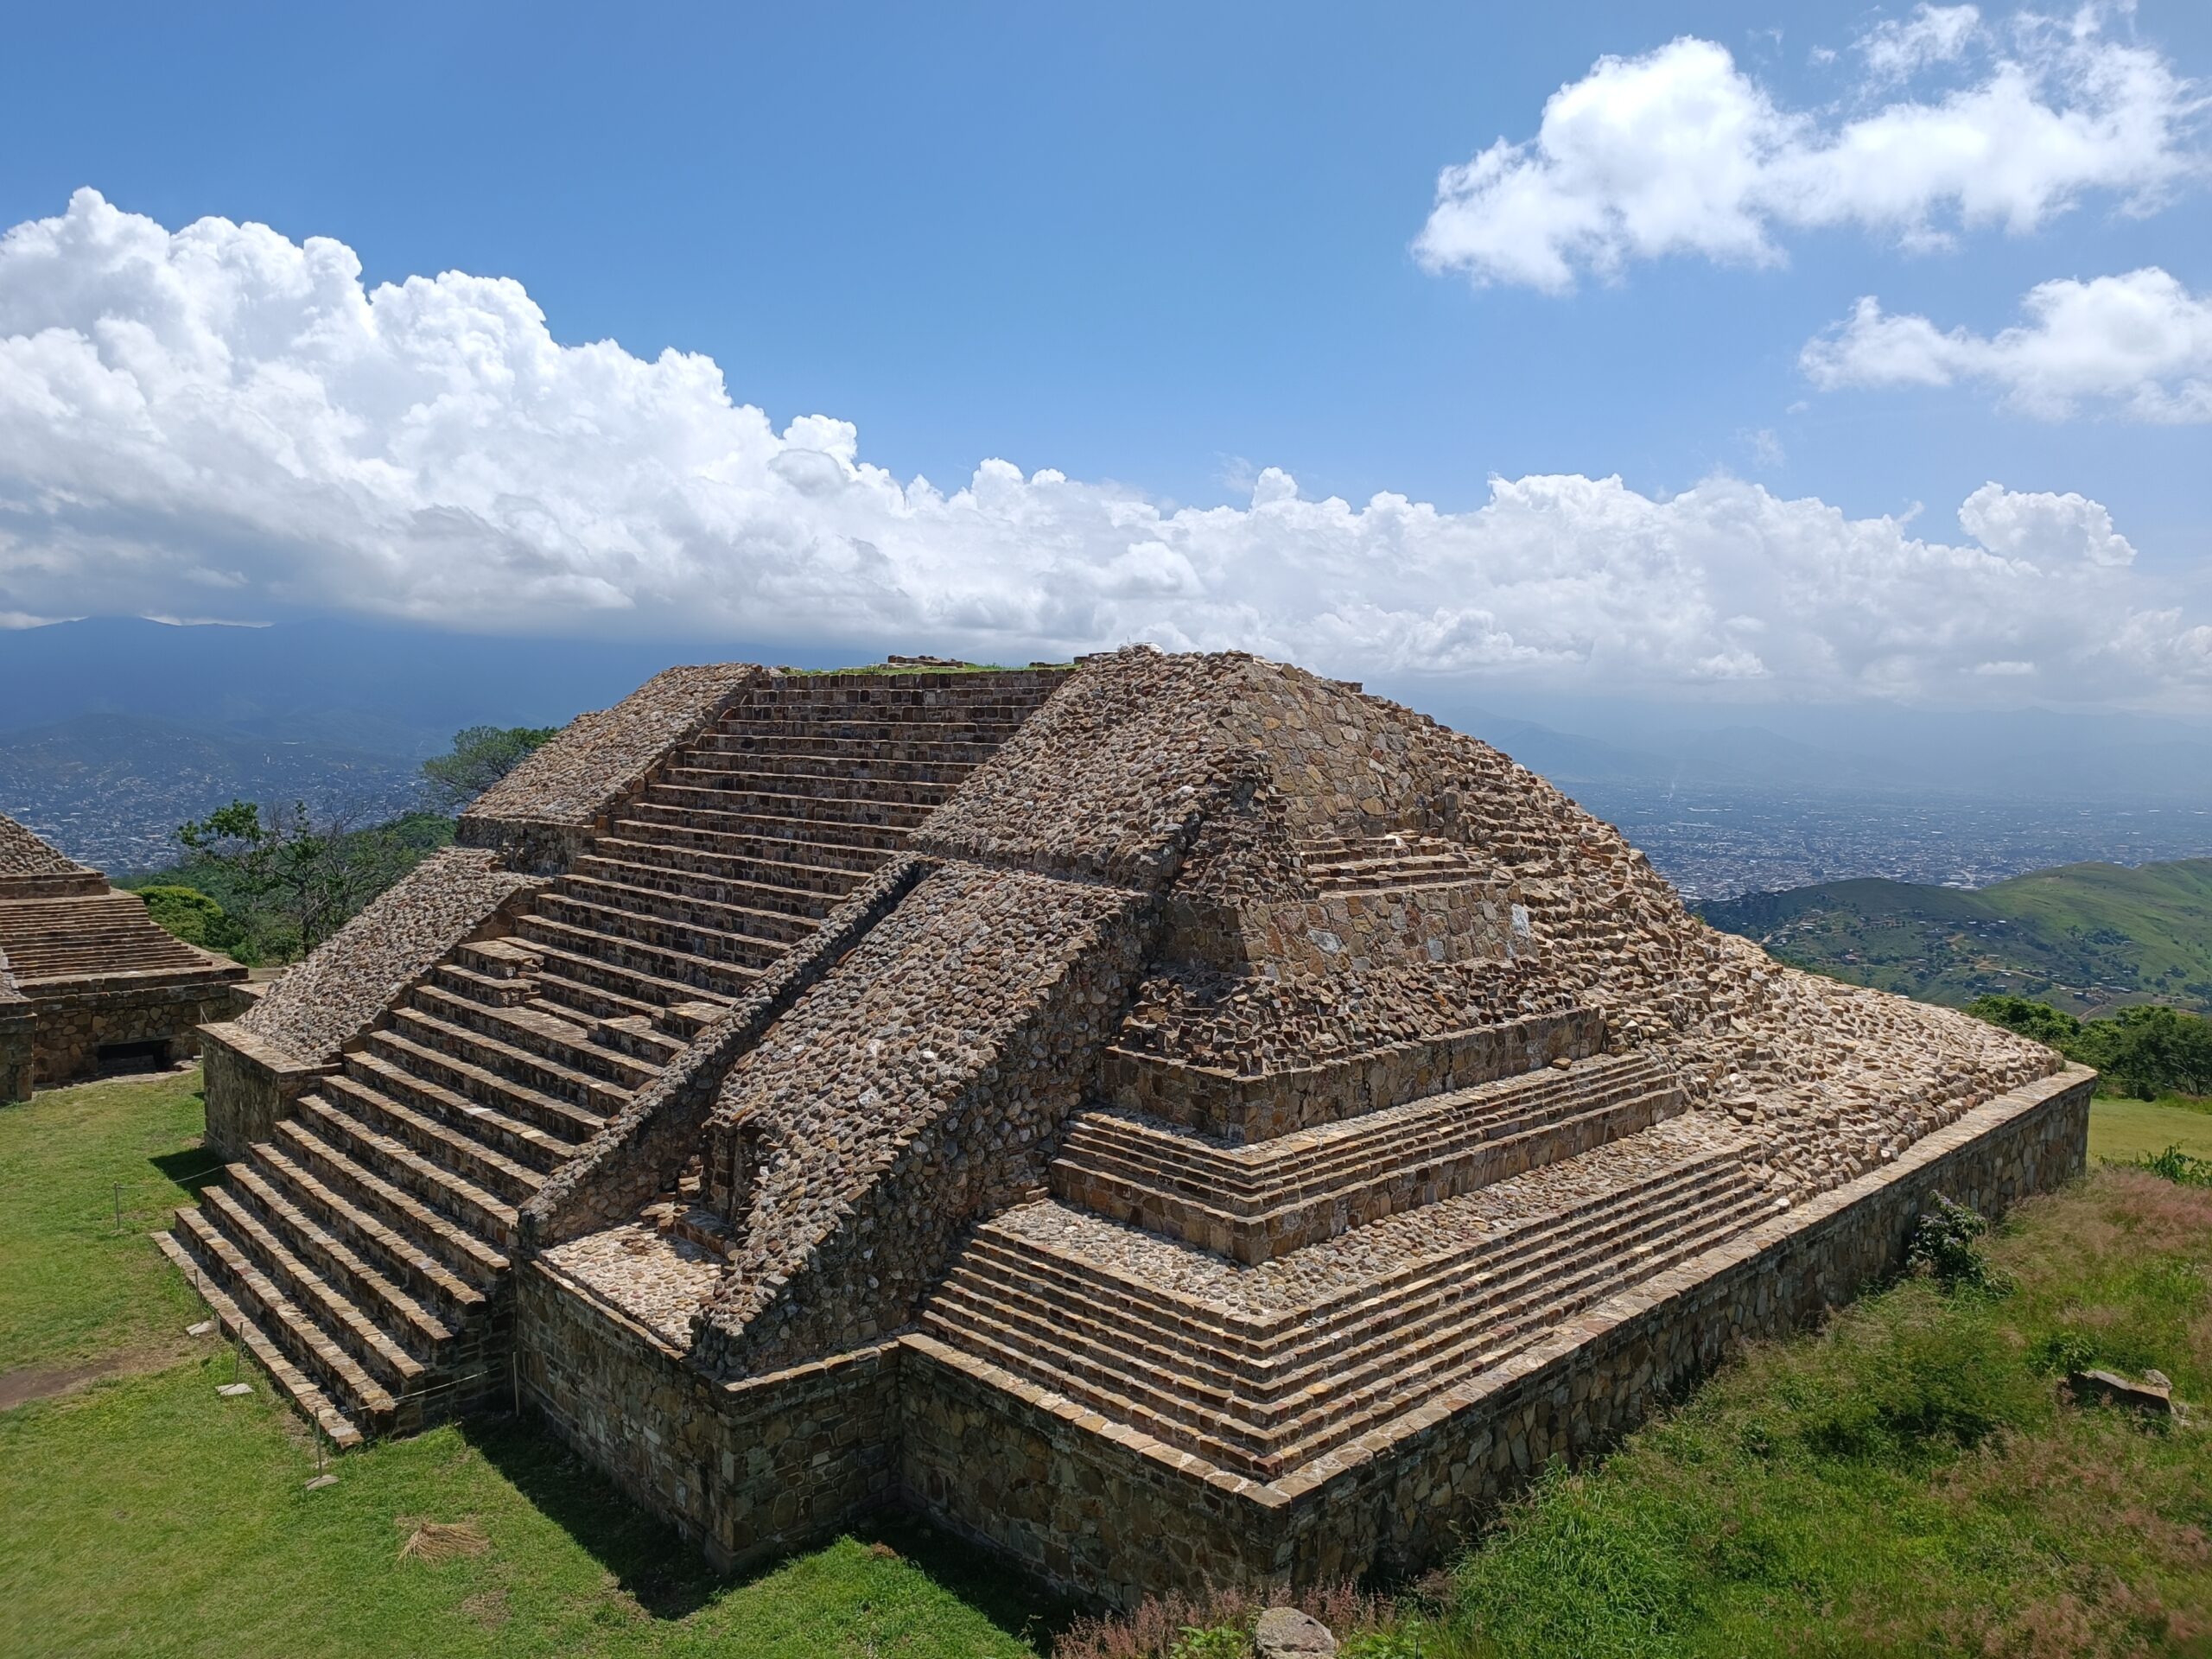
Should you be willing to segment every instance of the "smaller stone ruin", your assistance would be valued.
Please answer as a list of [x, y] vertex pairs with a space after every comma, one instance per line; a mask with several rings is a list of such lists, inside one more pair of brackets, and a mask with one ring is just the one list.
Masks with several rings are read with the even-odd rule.
[[198, 1026], [229, 1017], [239, 999], [231, 987], [246, 979], [248, 970], [185, 944], [152, 922], [137, 894], [111, 888], [102, 873], [70, 859], [20, 823], [0, 815], [0, 1100], [26, 1098], [34, 1088], [78, 1081], [108, 1071], [163, 1067], [199, 1053]]

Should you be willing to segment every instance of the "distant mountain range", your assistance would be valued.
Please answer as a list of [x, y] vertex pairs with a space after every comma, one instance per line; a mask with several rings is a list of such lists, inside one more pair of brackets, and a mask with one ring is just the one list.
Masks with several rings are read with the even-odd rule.
[[160, 867], [176, 856], [176, 825], [239, 798], [274, 806], [302, 801], [315, 812], [344, 814], [361, 822], [376, 821], [419, 804], [422, 790], [414, 760], [320, 742], [204, 730], [147, 716], [96, 712], [33, 729], [0, 732], [0, 810], [28, 824], [70, 855], [118, 875]]
[[1877, 879], [1835, 881], [1706, 904], [1700, 912], [1713, 925], [1755, 940], [1786, 963], [1918, 998], [1960, 1005], [1984, 994], [2010, 993], [2031, 996], [2079, 1014], [2101, 1014], [2129, 1002], [2160, 1001], [2212, 1014], [2212, 858], [2126, 867], [2089, 862], [2036, 871], [1972, 892]]
[[[1974, 887], [2018, 872], [2088, 858], [2127, 862], [2212, 855], [2212, 728], [2148, 715], [2040, 710], [1995, 713], [1763, 704], [1727, 717], [1707, 707], [1624, 698], [1516, 697], [1487, 684], [1498, 706], [1478, 705], [1465, 682], [1412, 679], [1371, 687], [1492, 743], [1621, 826], [1690, 898], [1716, 898], [1861, 874]], [[753, 660], [819, 667], [868, 660], [879, 646], [805, 650], [733, 640], [616, 642], [477, 636], [359, 620], [306, 619], [264, 626], [181, 626], [110, 617], [0, 632], [0, 807], [54, 832], [72, 851], [124, 872], [166, 861], [173, 826], [228, 799], [372, 799], [468, 724], [553, 726], [618, 700], [659, 670], [677, 662]]]

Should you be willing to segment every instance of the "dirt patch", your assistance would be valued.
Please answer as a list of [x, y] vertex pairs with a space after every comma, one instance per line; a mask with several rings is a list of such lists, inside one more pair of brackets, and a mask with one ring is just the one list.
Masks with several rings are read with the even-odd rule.
[[124, 1352], [67, 1365], [24, 1367], [0, 1373], [0, 1411], [73, 1392], [92, 1382], [109, 1377], [160, 1370], [191, 1356], [188, 1349], [167, 1347]]

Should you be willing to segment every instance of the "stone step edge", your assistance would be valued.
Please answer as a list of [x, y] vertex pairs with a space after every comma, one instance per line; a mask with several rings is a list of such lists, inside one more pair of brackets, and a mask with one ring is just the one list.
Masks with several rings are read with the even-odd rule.
[[[457, 1310], [462, 1319], [487, 1302], [484, 1292], [459, 1276], [419, 1243], [330, 1189], [326, 1183], [273, 1142], [257, 1142], [249, 1149], [255, 1163], [231, 1167], [244, 1168], [304, 1221], [340, 1243], [344, 1243], [320, 1215], [326, 1212], [344, 1215], [347, 1224], [365, 1233], [385, 1257], [405, 1272], [422, 1276], [435, 1287], [435, 1294]], [[437, 1330], [424, 1326], [425, 1336], [432, 1340], [451, 1340], [460, 1334], [455, 1324], [379, 1268], [369, 1269], [417, 1308]], [[289, 1195], [296, 1191], [306, 1198], [314, 1211], [304, 1211]]]
[[1133, 1162], [1146, 1156], [1222, 1188], [1238, 1186], [1256, 1195], [1277, 1189], [1288, 1179], [1332, 1174], [1333, 1164], [1395, 1149], [1395, 1142], [1438, 1132], [1495, 1125], [1549, 1109], [1575, 1104], [1578, 1094], [1593, 1103], [1615, 1103], [1622, 1096], [1641, 1090], [1681, 1093], [1674, 1079], [1659, 1068], [1627, 1063], [1603, 1072], [1546, 1068], [1541, 1071], [1435, 1095], [1338, 1121], [1302, 1133], [1240, 1146], [1224, 1146], [1181, 1127], [1112, 1105], [1084, 1110], [1070, 1122], [1059, 1157], [1077, 1164], [1095, 1150]]
[[[278, 1148], [289, 1159], [294, 1147], [308, 1173], [319, 1160], [328, 1160], [348, 1182], [371, 1194], [377, 1203], [423, 1227], [493, 1281], [511, 1266], [512, 1259], [505, 1251], [365, 1166], [356, 1155], [325, 1140], [297, 1116], [278, 1122], [274, 1132], [288, 1144]], [[378, 1223], [397, 1236], [406, 1236], [388, 1223]], [[449, 1266], [444, 1270], [460, 1279]], [[481, 1287], [471, 1286], [482, 1297]], [[318, 1175], [317, 1184], [328, 1187]]]
[[[1103, 1329], [1116, 1324], [1167, 1354], [1187, 1354], [1213, 1371], [1238, 1376], [1263, 1403], [1291, 1389], [1298, 1379], [1324, 1363], [1340, 1370], [1369, 1351], [1472, 1305], [1493, 1306], [1529, 1285], [1532, 1275], [1555, 1274], [1587, 1246], [1593, 1230], [1547, 1229], [1540, 1249], [1518, 1251], [1478, 1276], [1448, 1270], [1410, 1281], [1395, 1293], [1356, 1303], [1324, 1325], [1300, 1322], [1263, 1352], [1236, 1351], [1230, 1344], [1213, 1344], [1107, 1305], [1090, 1304], [1106, 1316], [1089, 1321]], [[1638, 1204], [1624, 1209], [1593, 1230], [1609, 1243], [1630, 1240], [1641, 1232], [1668, 1233], [1680, 1211]], [[1023, 1300], [1049, 1313], [1054, 1304], [1041, 1292], [1061, 1288], [1048, 1279], [1031, 1274], [1029, 1286], [982, 1278], [981, 1292], [969, 1289], [955, 1270], [944, 1287], [970, 1301], [1001, 1296]], [[1688, 1213], [1701, 1215], [1740, 1196], [1740, 1188], [1701, 1195]]]
[[[1394, 1287], [1452, 1270], [1467, 1261], [1471, 1251], [1506, 1240], [1540, 1237], [1584, 1220], [1591, 1211], [1608, 1205], [1631, 1188], [1621, 1187], [1580, 1198], [1560, 1209], [1471, 1246], [1416, 1257], [1373, 1281], [1285, 1312], [1254, 1314], [1203, 1302], [1196, 1304], [1216, 1317], [1226, 1339], [1263, 1344], [1278, 1343], [1308, 1319], [1391, 1294]], [[1096, 1285], [1173, 1317], [1179, 1312], [1145, 1283], [1103, 1272], [1095, 1262], [1007, 1230], [995, 1221], [976, 1229], [970, 1244], [996, 1249], [1017, 1259], [1033, 1255], [1077, 1283]], [[1740, 1155], [1733, 1151], [1701, 1152], [1669, 1166], [1632, 1189], [1637, 1198], [1674, 1190], [1716, 1166], [1740, 1164]]]
[[[1184, 1191], [1103, 1173], [1096, 1166], [1078, 1166], [1077, 1173], [1114, 1188], [1147, 1230], [1166, 1232], [1205, 1249], [1218, 1249], [1217, 1236], [1234, 1242], [1226, 1255], [1251, 1266], [1444, 1198], [1455, 1198], [1611, 1143], [1662, 1121], [1650, 1096], [1631, 1095], [1507, 1134], [1491, 1135], [1415, 1156], [1381, 1157], [1333, 1175], [1320, 1190], [1301, 1190], [1266, 1209], [1229, 1211], [1211, 1206]], [[1516, 1161], [1516, 1152], [1541, 1152], [1546, 1144], [1588, 1128], [1612, 1130], [1588, 1146], [1574, 1147], [1558, 1156]], [[1408, 1183], [1424, 1187], [1418, 1203], [1376, 1206]], [[1316, 1233], [1313, 1221], [1341, 1209], [1344, 1223], [1332, 1231]], [[1103, 1215], [1109, 1214], [1078, 1194], [1065, 1194], [1065, 1201]], [[1049, 1166], [1056, 1195], [1061, 1195], [1059, 1163]]]
[[223, 1290], [207, 1281], [204, 1269], [167, 1230], [150, 1235], [155, 1243], [186, 1278], [217, 1319], [219, 1327], [238, 1343], [288, 1395], [295, 1406], [342, 1450], [362, 1445], [367, 1437], [325, 1394], [280, 1351]]
[[[1035, 1362], [1031, 1376], [1059, 1374], [1082, 1392], [1064, 1397], [1112, 1402], [1114, 1408], [1155, 1424], [1170, 1445], [1182, 1440], [1203, 1442], [1205, 1455], [1227, 1460], [1262, 1478], [1310, 1461], [1380, 1422], [1387, 1422], [1545, 1340], [1552, 1327], [1510, 1310], [1463, 1333], [1436, 1327], [1413, 1386], [1393, 1394], [1387, 1355], [1371, 1355], [1359, 1365], [1364, 1379], [1350, 1400], [1337, 1395], [1281, 1414], [1273, 1424], [1255, 1424], [1249, 1415], [1209, 1408], [1202, 1400], [1186, 1398], [1088, 1354], [1073, 1355], [1081, 1363], [1163, 1402], [1154, 1405], [1109, 1382], [1086, 1380], [1077, 1370]], [[1560, 1323], [1571, 1322], [1614, 1294], [1633, 1288], [1638, 1280], [1608, 1279], [1601, 1263], [1579, 1274], [1586, 1292], [1562, 1313]], [[1713, 1247], [1692, 1240], [1675, 1249], [1656, 1252], [1654, 1277]], [[1764, 1209], [1755, 1195], [1741, 1195], [1727, 1210], [1739, 1216], [1738, 1224], [1713, 1244], [1744, 1230]], [[1239, 1440], [1225, 1440], [1188, 1419], [1193, 1414], [1236, 1425], [1245, 1432]], [[1024, 1344], [980, 1337], [1018, 1363]], [[1010, 1338], [1023, 1337], [1020, 1328], [992, 1321]]]
[[[1313, 1391], [1310, 1378], [1358, 1378], [1355, 1398], [1388, 1387], [1394, 1346], [1418, 1339], [1430, 1351], [1459, 1348], [1502, 1326], [1519, 1330], [1533, 1303], [1564, 1281], [1580, 1287], [1603, 1281], [1617, 1261], [1618, 1252], [1573, 1255], [1583, 1241], [1575, 1241], [1535, 1261], [1524, 1259], [1459, 1300], [1433, 1287], [1408, 1306], [1376, 1310], [1357, 1322], [1312, 1334], [1315, 1341], [1243, 1367], [1224, 1366], [1192, 1344], [1141, 1339], [1157, 1336], [1150, 1328], [1124, 1331], [1146, 1351], [1165, 1359], [1189, 1359], [1224, 1381], [1209, 1381], [1190, 1370], [1175, 1370], [1172, 1387], [1124, 1370], [1111, 1323], [1059, 1311], [1033, 1290], [995, 1283], [985, 1295], [948, 1282], [965, 1317], [982, 1319], [1020, 1340], [1005, 1344], [1013, 1352], [1037, 1344], [1039, 1333], [1052, 1332], [1054, 1318], [1079, 1319], [1092, 1330], [1074, 1334], [1062, 1350], [1075, 1362], [1128, 1379], [1140, 1390], [1237, 1422], [1255, 1436], [1269, 1440], [1300, 1419], [1295, 1402]], [[1711, 1194], [1687, 1212], [1626, 1217], [1622, 1224], [1631, 1237], [1640, 1229], [1667, 1243], [1681, 1242], [1685, 1227], [1704, 1224], [1712, 1217], [1758, 1208], [1757, 1192], [1740, 1187]], [[1675, 1258], [1675, 1252], [1630, 1243], [1631, 1252]], [[1332, 1386], [1329, 1410], [1342, 1408], [1344, 1390]], [[1433, 1351], [1421, 1361], [1424, 1370], [1436, 1363]], [[1452, 1330], [1471, 1320], [1479, 1321], [1472, 1330]], [[1271, 1375], [1255, 1376], [1252, 1367], [1263, 1365]]]

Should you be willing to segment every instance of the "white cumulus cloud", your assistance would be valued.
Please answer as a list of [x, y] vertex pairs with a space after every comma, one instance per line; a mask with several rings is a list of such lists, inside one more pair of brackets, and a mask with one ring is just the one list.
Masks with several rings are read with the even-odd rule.
[[[1586, 271], [1611, 277], [1631, 260], [1683, 254], [1753, 264], [1781, 262], [1780, 231], [1851, 226], [1923, 246], [1942, 243], [1955, 225], [2031, 230], [2092, 191], [2112, 193], [2124, 207], [2146, 210], [2204, 164], [2195, 141], [2205, 97], [2155, 49], [2110, 39], [2093, 8], [2064, 24], [2024, 14], [1999, 36], [1985, 31], [1973, 7], [1922, 8], [1910, 22], [1878, 29], [1859, 42], [1868, 67], [1859, 112], [1845, 118], [1784, 107], [1715, 42], [1686, 36], [1637, 58], [1607, 56], [1548, 99], [1533, 139], [1503, 139], [1440, 175], [1434, 207], [1414, 247], [1428, 270], [1563, 293]], [[1984, 37], [1993, 45], [1980, 72], [1930, 96], [1864, 107], [1887, 83], [1935, 65], [1959, 62]]]
[[1861, 297], [1847, 320], [1806, 346], [1800, 359], [1807, 375], [1824, 388], [1908, 385], [1948, 386], [1962, 380], [1988, 385], [2013, 406], [2043, 418], [2063, 418], [2085, 405], [2148, 423], [2212, 422], [2212, 296], [2194, 295], [2164, 269], [2150, 267], [2119, 276], [2045, 282], [2031, 290], [2021, 303], [2026, 321], [1988, 337], [1961, 328], [1943, 331], [1924, 315], [1886, 314], [1873, 296]]
[[1309, 497], [1281, 469], [1257, 470], [1245, 505], [1169, 510], [1134, 491], [986, 459], [957, 489], [897, 479], [867, 459], [850, 423], [811, 415], [783, 424], [731, 397], [713, 360], [672, 351], [646, 361], [609, 342], [563, 346], [520, 284], [454, 273], [367, 289], [351, 249], [211, 218], [173, 232], [83, 191], [60, 217], [21, 224], [0, 238], [0, 617], [126, 613], [262, 619], [308, 609], [380, 614], [457, 628], [940, 649], [1014, 659], [1149, 639], [1168, 647], [1242, 647], [1344, 673], [1513, 674], [1600, 688], [1743, 684], [1816, 696], [1969, 696], [2002, 664], [2005, 693], [2188, 700], [2212, 680], [2211, 634], [2145, 581], [2104, 507], [2080, 497], [1978, 489], [1951, 541], [1722, 475], [1665, 497], [1580, 474], [1494, 479], [1481, 505], [1456, 512], [1385, 492], [1360, 505]]

